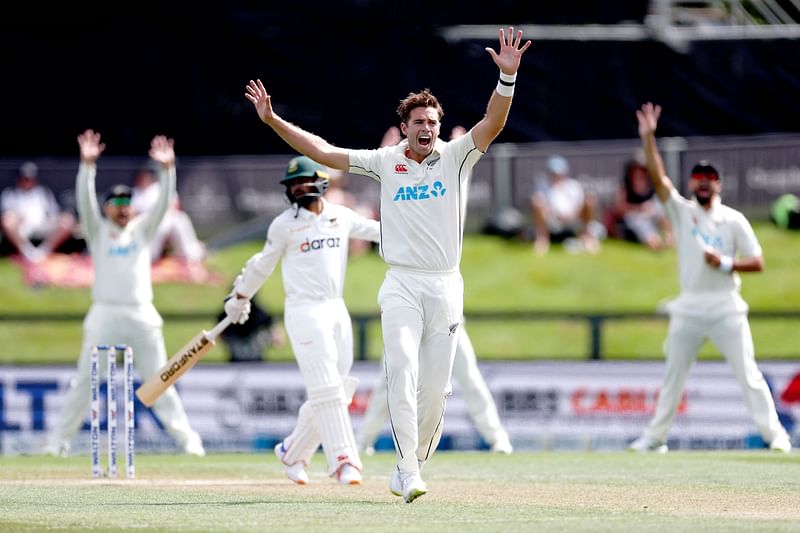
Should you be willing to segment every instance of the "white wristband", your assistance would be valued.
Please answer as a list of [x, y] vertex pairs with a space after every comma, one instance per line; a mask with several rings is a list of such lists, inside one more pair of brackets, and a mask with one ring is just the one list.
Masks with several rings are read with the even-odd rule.
[[498, 83], [496, 88], [496, 92], [502, 96], [509, 97], [513, 96], [514, 92], [515, 83], [517, 75], [516, 74], [510, 75], [506, 74], [501, 71], [499, 77]]
[[720, 262], [719, 269], [724, 272], [729, 273], [733, 272], [734, 261], [732, 257], [728, 256], [720, 256]]
[[499, 77], [501, 81], [507, 82], [513, 85], [516, 81], [517, 75], [516, 73], [512, 75], [505, 74], [504, 72], [500, 71]]

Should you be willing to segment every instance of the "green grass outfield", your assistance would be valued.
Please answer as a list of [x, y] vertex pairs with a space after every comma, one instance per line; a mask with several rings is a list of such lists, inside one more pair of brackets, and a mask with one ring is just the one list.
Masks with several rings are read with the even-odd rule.
[[[465, 280], [465, 309], [469, 321], [469, 313], [505, 310], [603, 312], [628, 311], [654, 312], [659, 302], [679, 292], [675, 251], [654, 254], [641, 245], [611, 240], [605, 241], [600, 255], [572, 255], [555, 245], [547, 256], [537, 257], [528, 243], [478, 235], [466, 235], [461, 269]], [[467, 324], [480, 359], [586, 359], [589, 343], [589, 323], [554, 320], [510, 322], [473, 320]], [[764, 222], [753, 225], [765, 252], [767, 268], [764, 273], [743, 275], [743, 295], [754, 311], [800, 310], [800, 232], [784, 231]], [[75, 363], [82, 333], [80, 320], [69, 322], [0, 322], [0, 364]], [[200, 329], [212, 326], [230, 287], [227, 282], [221, 286], [166, 284], [154, 286], [155, 304], [162, 313], [207, 313], [208, 319], [191, 322], [166, 322], [164, 329], [168, 353], [173, 353]], [[82, 318], [91, 303], [89, 289], [25, 288], [19, 269], [6, 259], [0, 262], [0, 289], [4, 313], [68, 313]], [[604, 327], [603, 352], [612, 359], [659, 359], [667, 325], [665, 320], [609, 322]], [[387, 267], [375, 252], [351, 259], [344, 294], [351, 312], [378, 315], [377, 293]], [[800, 319], [755, 320], [751, 321], [758, 358], [791, 359], [800, 357]], [[250, 256], [263, 246], [263, 242], [250, 242], [214, 252], [208, 260], [211, 267], [233, 279]], [[267, 308], [279, 314], [283, 306], [283, 289], [279, 268], [256, 296]], [[369, 330], [368, 356], [377, 360], [383, 349], [378, 321]], [[268, 351], [268, 360], [293, 360], [288, 346]], [[228, 356], [222, 348], [215, 348], [201, 364], [223, 361]], [[700, 358], [716, 358], [716, 351], [707, 344]]]
[[137, 458], [137, 480], [91, 480], [88, 457], [54, 458], [37, 456], [0, 458], [0, 531], [90, 531], [135, 530], [174, 532], [191, 531], [341, 531], [352, 532], [423, 531], [427, 533], [465, 531], [610, 531], [616, 532], [665, 531], [798, 531], [800, 524], [800, 462], [797, 455], [764, 451], [738, 452], [672, 452], [666, 455], [645, 455], [622, 452], [536, 452], [503, 456], [477, 452], [440, 452], [424, 468], [429, 493], [410, 505], [389, 493], [387, 486], [395, 454], [379, 454], [365, 458], [365, 482], [360, 486], [339, 486], [323, 473], [324, 458], [319, 454], [310, 468], [311, 484], [303, 487], [290, 483], [272, 454], [213, 454], [203, 458], [169, 455], [142, 455]]

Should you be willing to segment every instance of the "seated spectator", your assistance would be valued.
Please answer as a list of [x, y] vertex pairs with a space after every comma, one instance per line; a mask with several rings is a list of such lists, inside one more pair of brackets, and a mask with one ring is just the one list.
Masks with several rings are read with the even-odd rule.
[[[172, 201], [171, 205], [151, 243], [151, 258], [153, 263], [165, 255], [168, 249], [173, 256], [184, 259], [189, 262], [201, 262], [205, 256], [205, 246], [197, 237], [193, 224], [187, 213], [181, 209], [177, 195]], [[152, 169], [148, 167], [142, 167], [135, 177], [131, 204], [136, 213], [144, 213], [150, 210], [154, 206], [158, 196], [160, 186]]]
[[19, 176], [15, 185], [5, 188], [0, 196], [0, 207], [2, 232], [9, 245], [8, 253], [18, 252], [26, 260], [33, 263], [40, 263], [72, 236], [77, 227], [75, 216], [61, 209], [50, 189], [38, 183], [38, 166], [32, 162], [26, 162], [21, 166]]
[[535, 231], [534, 250], [538, 255], [546, 254], [552, 242], [562, 242], [571, 244], [570, 250], [585, 250], [590, 253], [597, 253], [600, 248], [599, 240], [605, 236], [604, 228], [593, 218], [597, 202], [594, 195], [584, 190], [583, 185], [569, 176], [569, 165], [562, 156], [554, 155], [547, 160], [548, 180], [532, 194], [530, 201]]
[[[227, 327], [220, 336], [222, 341], [228, 348], [230, 362], [259, 362], [264, 360], [265, 350], [271, 347], [279, 347], [285, 345], [285, 338], [282, 328], [276, 323], [272, 314], [265, 308], [260, 306], [254, 298], [251, 302], [251, 312], [248, 320], [242, 324], [234, 323]], [[217, 322], [227, 317], [226, 313], [223, 309], [217, 316]]]
[[614, 206], [609, 210], [606, 222], [609, 234], [616, 237], [645, 244], [653, 251], [658, 251], [672, 246], [674, 242], [672, 230], [660, 203], [654, 195], [654, 189], [646, 167], [643, 153], [638, 151], [625, 165], [623, 179], [618, 190]]

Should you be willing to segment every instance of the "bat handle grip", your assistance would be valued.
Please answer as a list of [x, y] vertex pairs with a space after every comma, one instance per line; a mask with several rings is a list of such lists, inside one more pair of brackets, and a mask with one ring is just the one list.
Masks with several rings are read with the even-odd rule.
[[205, 333], [205, 336], [208, 341], [214, 341], [218, 335], [222, 333], [231, 323], [231, 318], [227, 316], [223, 319], [215, 326], [212, 329]]

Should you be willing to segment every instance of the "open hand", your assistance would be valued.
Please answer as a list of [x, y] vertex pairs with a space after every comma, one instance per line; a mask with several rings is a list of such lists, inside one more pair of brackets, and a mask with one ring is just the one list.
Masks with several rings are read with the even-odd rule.
[[89, 129], [77, 137], [78, 142], [80, 149], [80, 156], [81, 160], [87, 163], [94, 163], [99, 157], [105, 149], [105, 144], [100, 142], [101, 137], [100, 134]]
[[660, 115], [661, 111], [661, 107], [648, 102], [641, 107], [641, 109], [636, 111], [638, 122], [639, 135], [642, 137], [655, 133]]
[[254, 106], [260, 119], [265, 123], [269, 123], [270, 120], [274, 118], [274, 115], [271, 104], [271, 99], [260, 79], [255, 81], [251, 80], [247, 86], [245, 96]]
[[151, 147], [148, 154], [152, 159], [160, 163], [165, 167], [170, 167], [175, 165], [174, 140], [162, 135], [153, 138], [151, 142]]
[[515, 38], [513, 27], [509, 27], [507, 37], [503, 28], [499, 29], [500, 53], [495, 52], [490, 46], [485, 49], [490, 55], [495, 63], [504, 74], [511, 75], [515, 75], [519, 67], [522, 55], [531, 45], [530, 39], [520, 48], [522, 40], [522, 31], [518, 30]]

